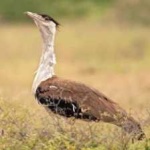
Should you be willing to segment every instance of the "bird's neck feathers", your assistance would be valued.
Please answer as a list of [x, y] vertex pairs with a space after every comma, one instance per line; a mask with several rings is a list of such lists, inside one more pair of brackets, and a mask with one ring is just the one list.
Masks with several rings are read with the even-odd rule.
[[41, 82], [46, 80], [46, 79], [50, 78], [55, 74], [54, 71], [54, 66], [56, 63], [55, 55], [54, 50], [54, 44], [55, 32], [53, 32], [55, 31], [51, 32], [51, 34], [47, 34], [47, 32], [43, 33], [44, 32], [41, 32], [43, 41], [43, 50], [42, 55], [41, 57], [39, 66], [35, 76], [32, 88], [33, 92], [34, 93], [35, 93], [37, 88]]

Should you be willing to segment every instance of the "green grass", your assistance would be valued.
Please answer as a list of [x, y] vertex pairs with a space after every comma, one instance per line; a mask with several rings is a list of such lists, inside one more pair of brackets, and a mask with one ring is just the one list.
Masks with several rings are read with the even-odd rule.
[[9, 25], [1, 26], [0, 31], [1, 34], [0, 39], [0, 63], [1, 67], [0, 72], [0, 149], [3, 150], [74, 150], [133, 150], [150, 150], [150, 114], [149, 110], [150, 106], [149, 100], [150, 94], [150, 80], [149, 76], [150, 72], [149, 68], [150, 64], [150, 40], [149, 36], [150, 32], [148, 28], [144, 27], [120, 27], [117, 25], [106, 26], [96, 22], [92, 22], [84, 21], [75, 21], [71, 23], [66, 22], [59, 30], [56, 41], [56, 55], [57, 57], [56, 74], [62, 77], [82, 82], [92, 86], [98, 89], [116, 101], [136, 118], [141, 123], [148, 140], [132, 143], [126, 135], [118, 128], [112, 125], [103, 123], [98, 123], [69, 120], [47, 113], [42, 106], [37, 103], [32, 94], [31, 89], [32, 82], [38, 63], [41, 52], [41, 42], [39, 34], [35, 26], [25, 25]]
[[106, 0], [108, 1], [102, 0], [94, 0], [92, 1], [88, 0], [84, 1], [74, 0], [63, 0], [59, 1], [51, 0], [45, 0], [44, 2], [40, 0], [31, 0], [33, 1], [28, 0], [24, 0], [20, 1], [21, 0], [16, 0], [15, 3], [11, 0], [4, 0], [6, 1], [1, 1], [0, 10], [0, 19], [2, 18], [3, 20], [10, 21], [18, 21], [18, 22], [26, 20], [27, 22], [27, 20], [23, 15], [24, 12], [29, 11], [46, 13], [56, 17], [63, 18], [76, 18], [89, 16], [89, 14], [93, 14], [94, 13], [100, 15], [115, 1], [113, 0]]

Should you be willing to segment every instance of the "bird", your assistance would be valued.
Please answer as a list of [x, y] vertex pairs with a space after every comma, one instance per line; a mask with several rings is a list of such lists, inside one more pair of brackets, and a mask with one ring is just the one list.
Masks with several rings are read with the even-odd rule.
[[145, 135], [139, 122], [137, 121], [130, 115], [117, 103], [112, 100], [99, 91], [90, 86], [84, 84], [76, 81], [72, 81], [67, 79], [64, 79], [56, 75], [54, 71], [54, 67], [56, 63], [54, 48], [55, 36], [57, 30], [60, 25], [56, 20], [49, 16], [45, 14], [35, 13], [27, 11], [26, 15], [30, 17], [35, 23], [40, 32], [42, 38], [43, 44], [42, 54], [39, 66], [36, 73], [33, 83], [32, 89], [35, 97], [38, 102], [45, 108], [51, 112], [55, 115], [59, 115], [67, 118], [71, 118], [78, 119], [86, 121], [103, 122], [113, 124], [123, 129], [126, 133], [130, 134], [137, 140], [141, 140], [145, 138]]

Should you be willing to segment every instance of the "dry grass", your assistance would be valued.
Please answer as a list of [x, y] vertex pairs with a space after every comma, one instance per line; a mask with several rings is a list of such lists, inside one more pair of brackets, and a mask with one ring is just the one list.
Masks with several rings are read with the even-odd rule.
[[[150, 142], [147, 140], [140, 142], [136, 142], [133, 144], [128, 140], [129, 138], [124, 136], [121, 130], [114, 126], [102, 123], [90, 123], [79, 121], [67, 120], [63, 118], [49, 116], [45, 111], [34, 99], [31, 92], [31, 85], [41, 52], [41, 41], [37, 30], [35, 26], [25, 25], [5, 25], [0, 28], [1, 37], [0, 38], [0, 63], [1, 67], [0, 72], [0, 150], [54, 150], [127, 150], [125, 149], [133, 150], [137, 149], [142, 150], [150, 150]], [[98, 89], [113, 99], [135, 116], [141, 123], [148, 138], [150, 137], [150, 110], [149, 112], [150, 104], [149, 100], [150, 94], [150, 80], [149, 76], [150, 72], [149, 68], [150, 64], [150, 32], [148, 28], [136, 27], [130, 27], [106, 26], [102, 25], [98, 22], [91, 23], [84, 21], [86, 22], [79, 22], [67, 23], [59, 29], [59, 33], [57, 34], [56, 47], [57, 61], [56, 72], [59, 76], [82, 82], [92, 86]]]

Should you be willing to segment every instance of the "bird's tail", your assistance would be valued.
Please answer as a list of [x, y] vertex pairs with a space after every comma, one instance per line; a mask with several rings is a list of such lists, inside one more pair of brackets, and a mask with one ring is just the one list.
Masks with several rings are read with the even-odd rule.
[[146, 137], [145, 134], [142, 129], [140, 123], [137, 122], [134, 118], [129, 116], [130, 117], [125, 117], [121, 120], [120, 125], [121, 128], [126, 132], [130, 134], [131, 134], [132, 137], [137, 140], [141, 140], [145, 138]]
[[141, 126], [139, 122], [134, 119], [134, 118], [127, 114], [127, 112], [118, 106], [117, 105], [117, 110], [114, 116], [115, 120], [114, 124], [122, 128], [126, 133], [130, 134], [133, 138], [134, 139], [138, 140], [142, 140], [142, 139], [146, 138], [145, 133], [143, 131]]
[[115, 108], [115, 111], [113, 113], [113, 117], [115, 121], [112, 123], [122, 128], [126, 133], [130, 134], [133, 138], [137, 140], [141, 140], [145, 138], [146, 138], [145, 133], [143, 131], [141, 126], [139, 122], [137, 121], [132, 117], [123, 109], [116, 104], [114, 104]]

